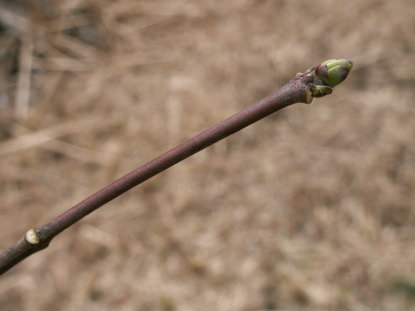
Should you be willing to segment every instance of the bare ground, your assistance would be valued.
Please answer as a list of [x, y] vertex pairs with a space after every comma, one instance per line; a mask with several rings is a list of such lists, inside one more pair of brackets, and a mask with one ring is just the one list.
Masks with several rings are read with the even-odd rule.
[[238, 111], [282, 85], [296, 73], [329, 58], [349, 58], [356, 64], [350, 76], [332, 95], [308, 105], [294, 105], [205, 150], [100, 209], [55, 239], [48, 249], [28, 259], [0, 278], [0, 310], [391, 310], [415, 310], [415, 106], [415, 2], [411, 0], [290, 1], [230, 0], [192, 1], [70, 0], [66, 1], [0, 1], [0, 249], [6, 249], [28, 229], [43, 224], [109, 182], [205, 128]]

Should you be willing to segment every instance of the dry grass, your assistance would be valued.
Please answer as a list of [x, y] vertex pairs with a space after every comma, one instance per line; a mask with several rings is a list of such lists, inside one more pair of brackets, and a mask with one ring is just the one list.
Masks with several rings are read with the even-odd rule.
[[384, 310], [409, 310], [415, 308], [415, 190], [415, 73], [415, 1], [407, 0], [304, 1], [226, 0], [200, 1], [69, 0], [55, 1], [1, 1], [0, 12], [0, 144], [1, 250], [7, 247], [31, 227], [41, 225], [107, 183], [186, 138], [237, 111], [282, 85], [295, 73], [330, 57], [352, 58], [356, 65], [347, 81], [331, 95], [310, 105], [295, 105], [202, 152], [107, 205], [54, 240], [50, 248], [23, 262], [0, 279], [0, 310]]

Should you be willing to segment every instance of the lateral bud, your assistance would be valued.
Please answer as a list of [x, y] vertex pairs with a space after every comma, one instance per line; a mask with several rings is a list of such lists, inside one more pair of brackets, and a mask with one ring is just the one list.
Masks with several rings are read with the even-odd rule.
[[39, 237], [35, 229], [31, 229], [26, 232], [25, 237], [26, 241], [30, 244], [38, 244], [40, 241]]
[[333, 90], [331, 87], [324, 85], [313, 85], [310, 87], [310, 91], [313, 97], [322, 97], [331, 94]]

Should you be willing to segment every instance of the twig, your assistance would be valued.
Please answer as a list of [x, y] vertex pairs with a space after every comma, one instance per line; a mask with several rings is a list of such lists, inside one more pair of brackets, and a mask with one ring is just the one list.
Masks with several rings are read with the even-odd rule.
[[30, 93], [31, 87], [32, 67], [33, 59], [32, 55], [33, 51], [33, 42], [32, 37], [30, 33], [27, 33], [22, 36], [22, 43], [20, 48], [19, 65], [19, 70], [17, 82], [16, 94], [15, 111], [17, 116], [21, 118], [25, 118], [29, 115]]
[[14, 13], [11, 11], [4, 8], [0, 7], [0, 20], [7, 25], [8, 25], [16, 29], [20, 32], [26, 32], [30, 31], [31, 25], [32, 27], [31, 22], [27, 19], [19, 15]]
[[0, 157], [5, 155], [26, 149], [39, 145], [43, 144], [56, 138], [70, 134], [79, 131], [87, 129], [85, 128], [93, 127], [96, 123], [89, 120], [83, 120], [79, 121], [75, 121], [62, 124], [54, 126], [34, 132], [30, 132], [8, 140], [4, 142], [0, 143]]
[[[95, 151], [72, 144], [59, 140], [58, 137], [50, 139], [49, 141], [45, 141], [50, 138], [45, 132], [43, 137], [36, 135], [31, 137], [31, 139], [29, 135], [29, 141], [38, 139], [36, 142], [36, 145], [26, 146], [24, 144], [17, 148], [8, 152], [2, 153], [1, 148], [2, 145], [0, 143], [0, 156], [8, 154], [28, 148], [38, 146], [44, 149], [62, 154], [77, 160], [98, 165], [107, 166], [112, 166], [116, 157], [115, 153], [110, 154], [102, 152]], [[18, 129], [21, 134], [19, 135], [28, 135], [32, 132], [27, 128], [17, 123], [14, 127]], [[54, 135], [59, 134], [59, 136], [65, 135], [65, 131], [61, 133], [54, 133]]]
[[333, 87], [340, 83], [346, 78], [352, 67], [352, 62], [345, 60], [330, 60], [311, 68], [304, 73], [300, 73], [279, 90], [274, 93], [197, 135], [115, 181], [84, 200], [43, 226], [28, 231], [23, 238], [0, 255], [0, 275], [27, 257], [47, 247], [54, 237], [101, 206], [148, 179], [192, 155], [274, 112], [295, 103], [311, 103], [313, 97], [320, 97], [330, 94]]

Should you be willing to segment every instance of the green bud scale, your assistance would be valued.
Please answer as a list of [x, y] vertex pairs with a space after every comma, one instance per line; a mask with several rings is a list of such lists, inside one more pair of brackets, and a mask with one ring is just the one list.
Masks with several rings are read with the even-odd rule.
[[344, 59], [331, 59], [333, 60], [328, 60], [316, 67], [315, 72], [316, 77], [323, 81], [327, 86], [334, 87], [346, 79], [347, 76], [352, 68], [353, 64], [351, 61]]

